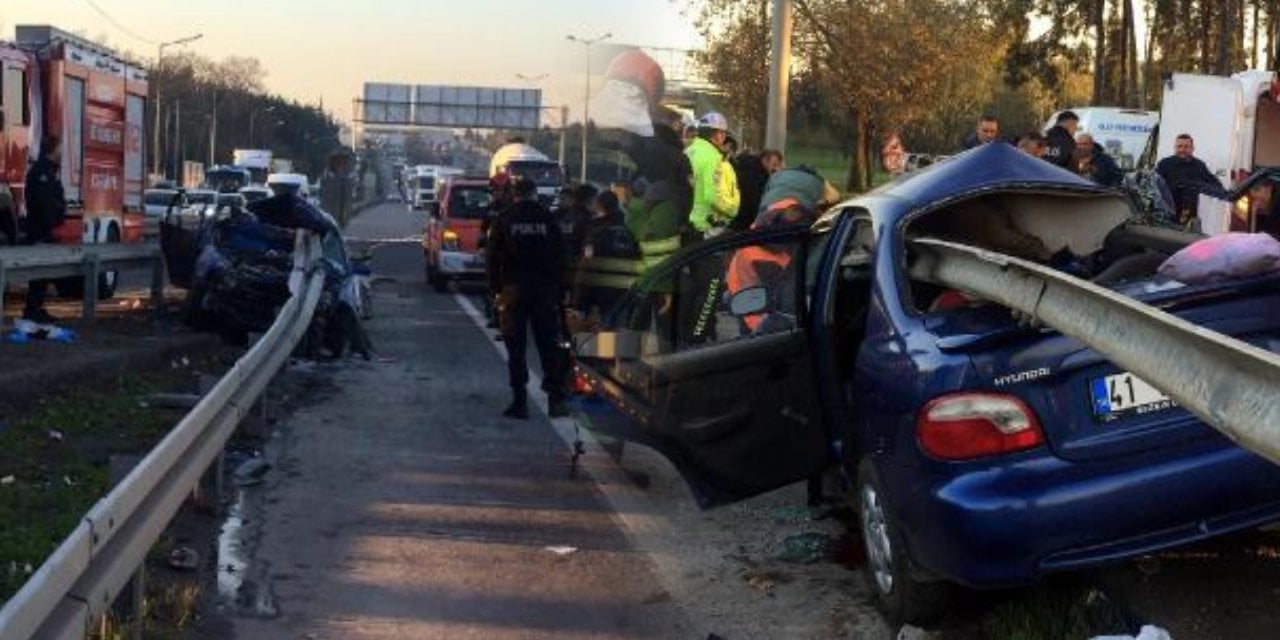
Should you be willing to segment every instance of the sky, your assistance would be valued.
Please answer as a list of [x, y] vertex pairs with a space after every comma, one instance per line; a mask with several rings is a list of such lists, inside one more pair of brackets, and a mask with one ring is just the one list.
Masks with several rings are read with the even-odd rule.
[[450, 84], [544, 89], [544, 104], [570, 105], [570, 120], [580, 117], [585, 68], [584, 47], [565, 39], [570, 34], [589, 39], [611, 32], [608, 42], [678, 49], [701, 48], [701, 40], [678, 0], [270, 0], [217, 0], [209, 3], [190, 0], [0, 0], [0, 39], [12, 39], [15, 24], [47, 24], [93, 37], [105, 36], [108, 45], [153, 61], [158, 43], [201, 33], [201, 39], [184, 46], [217, 60], [231, 55], [259, 58], [268, 74], [264, 83], [268, 90], [312, 105], [322, 100], [326, 109], [343, 121], [351, 117], [352, 105], [365, 81], [413, 84]]

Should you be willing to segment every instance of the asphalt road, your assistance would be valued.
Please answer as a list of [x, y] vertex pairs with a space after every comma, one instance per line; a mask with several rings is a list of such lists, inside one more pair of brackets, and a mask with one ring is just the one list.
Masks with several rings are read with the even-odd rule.
[[[430, 292], [424, 281], [420, 250], [414, 239], [424, 215], [390, 203], [361, 214], [347, 232], [352, 247], [372, 247], [376, 277], [375, 318], [366, 325], [380, 357], [310, 369], [328, 380], [327, 392], [289, 417], [267, 449], [274, 466], [263, 486], [245, 490], [223, 542], [218, 565], [233, 568], [218, 580], [233, 614], [231, 637], [239, 639], [524, 638], [723, 638], [891, 637], [870, 609], [856, 572], [830, 562], [794, 567], [774, 560], [786, 537], [815, 530], [838, 536], [839, 524], [810, 520], [798, 486], [735, 507], [705, 514], [697, 510], [672, 468], [650, 451], [628, 448], [621, 467], [590, 439], [582, 473], [571, 478], [569, 453], [576, 423], [571, 419], [550, 420], [540, 411], [527, 423], [499, 417], [508, 399], [502, 348], [484, 331], [468, 296]], [[530, 398], [542, 399], [534, 382]], [[643, 490], [631, 479], [646, 478]]]

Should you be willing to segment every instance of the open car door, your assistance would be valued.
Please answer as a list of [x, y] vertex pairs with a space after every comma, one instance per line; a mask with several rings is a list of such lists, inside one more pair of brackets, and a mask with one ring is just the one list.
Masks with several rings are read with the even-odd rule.
[[617, 410], [590, 418], [588, 428], [611, 436], [645, 444], [659, 450], [679, 469], [704, 507], [737, 500], [803, 479], [824, 469], [828, 459], [828, 438], [821, 420], [807, 332], [806, 278], [810, 232], [805, 224], [719, 238], [673, 256], [641, 279], [613, 313], [613, 328], [578, 338], [578, 365], [595, 390]]

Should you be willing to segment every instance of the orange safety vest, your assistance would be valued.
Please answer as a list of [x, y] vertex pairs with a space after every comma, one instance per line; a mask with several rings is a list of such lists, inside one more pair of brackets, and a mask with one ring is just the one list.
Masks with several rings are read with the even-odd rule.
[[[758, 268], [759, 263], [771, 263], [784, 271], [792, 261], [791, 253], [784, 251], [774, 251], [762, 246], [747, 246], [737, 250], [730, 262], [727, 272], [726, 285], [730, 297], [743, 289], [761, 285]], [[757, 330], [765, 318], [764, 312], [743, 316], [742, 320], [753, 333]]]
[[[771, 250], [763, 246], [756, 245], [739, 248], [731, 260], [727, 271], [726, 286], [730, 296], [744, 289], [761, 285], [757, 263], [772, 263], [783, 271], [790, 265], [792, 258], [791, 252]], [[785, 198], [775, 203], [766, 209], [765, 215], [751, 226], [752, 230], [771, 225], [779, 214], [791, 207], [798, 205], [798, 200], [794, 198]], [[765, 313], [745, 315], [742, 320], [752, 332], [756, 331], [764, 320]]]

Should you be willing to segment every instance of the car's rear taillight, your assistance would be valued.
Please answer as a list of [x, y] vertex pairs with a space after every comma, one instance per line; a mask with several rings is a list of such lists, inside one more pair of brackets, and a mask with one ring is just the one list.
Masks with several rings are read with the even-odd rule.
[[1030, 408], [1018, 398], [1009, 395], [988, 393], [958, 393], [937, 398], [928, 403], [920, 412], [917, 419], [917, 437], [923, 451], [933, 457], [945, 460], [965, 460], [1026, 450], [1042, 445], [1044, 438], [1040, 423]]

